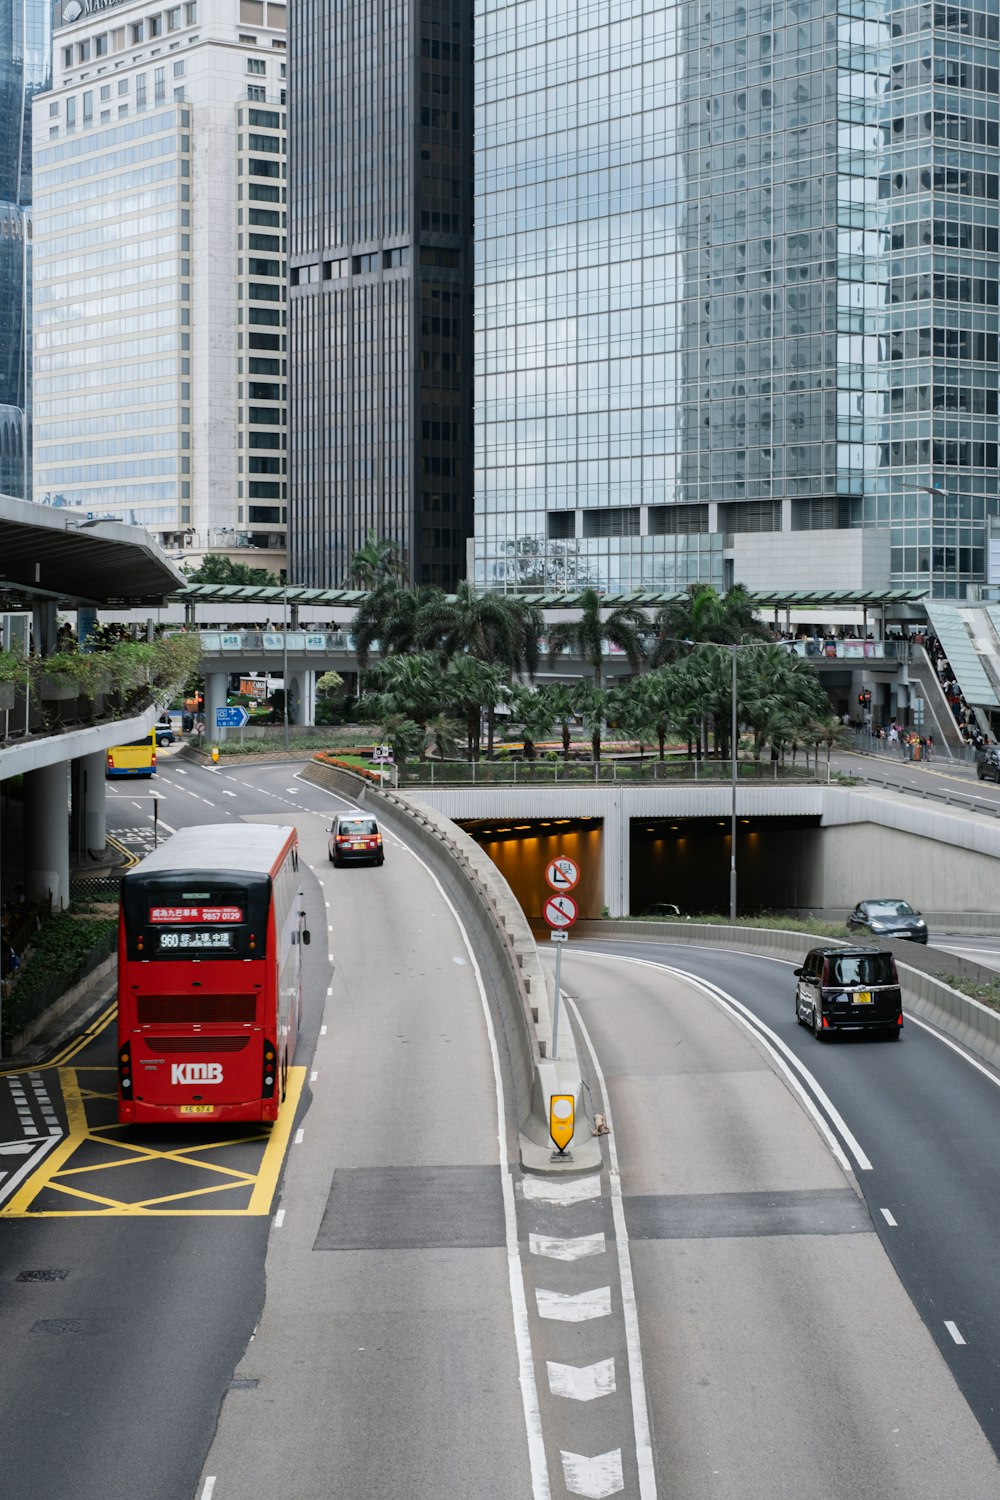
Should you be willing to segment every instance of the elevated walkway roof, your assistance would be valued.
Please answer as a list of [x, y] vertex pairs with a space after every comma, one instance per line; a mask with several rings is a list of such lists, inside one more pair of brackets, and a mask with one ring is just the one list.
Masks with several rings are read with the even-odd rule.
[[184, 584], [184, 576], [143, 529], [112, 521], [79, 521], [62, 510], [0, 495], [0, 610], [22, 610], [43, 599], [72, 607], [78, 605], [123, 609], [157, 606]]

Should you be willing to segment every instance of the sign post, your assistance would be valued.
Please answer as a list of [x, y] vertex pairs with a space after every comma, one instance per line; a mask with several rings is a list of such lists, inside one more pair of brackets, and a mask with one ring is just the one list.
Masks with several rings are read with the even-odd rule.
[[563, 894], [553, 894], [544, 900], [542, 916], [552, 930], [550, 936], [557, 944], [555, 970], [555, 991], [553, 1011], [552, 1046], [552, 1059], [558, 1059], [558, 1038], [561, 1002], [561, 961], [562, 947], [568, 936], [568, 930], [578, 918], [578, 906], [571, 896]]
[[391, 745], [382, 744], [374, 747], [372, 761], [379, 766], [380, 788], [384, 788], [385, 769], [386, 765], [392, 765], [394, 761]]

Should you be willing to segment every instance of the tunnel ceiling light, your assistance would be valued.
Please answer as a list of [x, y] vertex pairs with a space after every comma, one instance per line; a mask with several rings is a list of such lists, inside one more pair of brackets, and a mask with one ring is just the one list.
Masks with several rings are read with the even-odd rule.
[[531, 823], [524, 825], [515, 825], [514, 831], [529, 831], [532, 827]]

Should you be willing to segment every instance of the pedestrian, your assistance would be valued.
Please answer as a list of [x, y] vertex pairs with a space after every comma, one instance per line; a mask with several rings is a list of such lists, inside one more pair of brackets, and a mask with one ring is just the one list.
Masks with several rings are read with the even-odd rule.
[[933, 738], [931, 734], [927, 734], [925, 741], [925, 757], [929, 762], [933, 756]]

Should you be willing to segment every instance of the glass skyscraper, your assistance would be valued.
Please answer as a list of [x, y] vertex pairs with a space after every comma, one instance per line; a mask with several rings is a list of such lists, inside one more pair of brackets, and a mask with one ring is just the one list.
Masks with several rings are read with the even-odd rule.
[[465, 573], [472, 514], [472, 11], [458, 0], [336, 0], [301, 0], [291, 11], [289, 125], [290, 572], [296, 582], [327, 586], [345, 583], [349, 561], [370, 530], [399, 544], [412, 581], [452, 587]]
[[982, 10], [855, 0], [705, 0], [508, 6], [479, 0], [476, 21], [476, 582], [489, 588], [593, 584], [609, 590], [731, 583], [751, 557], [758, 569], [792, 567], [802, 588], [824, 582], [826, 559], [870, 527], [888, 534], [884, 586], [925, 587], [953, 597], [983, 579], [985, 518], [996, 511], [997, 271], [997, 19]]
[[31, 471], [30, 435], [31, 409], [30, 319], [32, 174], [31, 169], [31, 105], [34, 94], [47, 87], [50, 73], [51, 6], [48, 0], [0, 0], [0, 493], [30, 499]]

